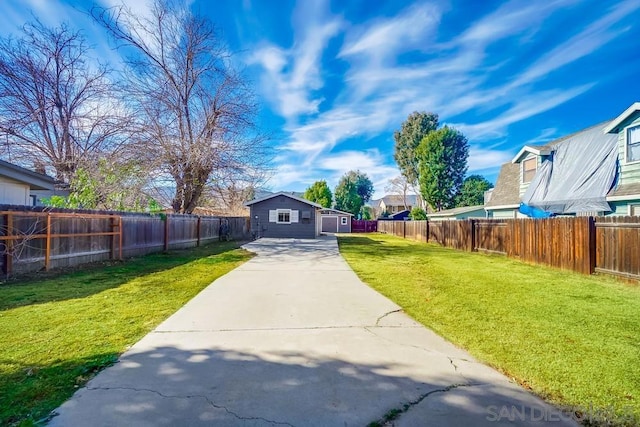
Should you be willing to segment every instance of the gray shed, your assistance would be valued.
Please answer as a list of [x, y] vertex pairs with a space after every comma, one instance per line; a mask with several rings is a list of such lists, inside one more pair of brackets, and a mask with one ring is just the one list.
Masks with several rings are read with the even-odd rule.
[[257, 238], [263, 237], [278, 238], [297, 238], [312, 239], [317, 237], [320, 226], [320, 217], [319, 212], [322, 206], [318, 204], [284, 192], [280, 192], [244, 203], [250, 208], [251, 230], [253, 235]]
[[327, 208], [321, 210], [321, 232], [326, 233], [351, 233], [351, 222], [353, 214], [335, 209], [325, 209]]

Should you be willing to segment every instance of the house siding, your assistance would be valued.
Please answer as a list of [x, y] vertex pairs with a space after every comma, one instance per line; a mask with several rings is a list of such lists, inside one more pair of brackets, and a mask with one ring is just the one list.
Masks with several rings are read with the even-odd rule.
[[[351, 218], [350, 216], [340, 215], [338, 219], [339, 223], [338, 224], [338, 229], [339, 233], [350, 233], [351, 231]], [[342, 225], [342, 218], [346, 218], [346, 225]]]
[[[282, 195], [250, 205], [251, 225], [252, 232], [261, 237], [278, 238], [297, 238], [312, 239], [316, 237], [316, 221], [317, 215], [315, 207]], [[273, 222], [269, 222], [269, 211], [277, 209], [290, 209], [299, 211], [299, 223], [279, 224]], [[303, 212], [310, 211], [310, 220], [303, 220]]]
[[522, 197], [528, 188], [530, 183], [531, 182], [523, 183], [523, 172], [524, 174], [523, 166], [523, 162], [531, 158], [536, 158], [536, 172], [540, 169], [541, 161], [540, 156], [530, 152], [527, 156], [522, 159], [519, 163], [520, 170], [519, 177], [519, 197]]
[[626, 129], [631, 126], [640, 125], [640, 115], [633, 120], [626, 122], [618, 134], [618, 142], [620, 165], [620, 184], [623, 184], [635, 182], [640, 182], [640, 162], [636, 162], [631, 164], [626, 163]]
[[30, 186], [4, 177], [0, 177], [0, 204], [21, 205], [31, 205], [30, 200]]
[[[633, 214], [638, 215], [640, 214], [640, 198], [634, 200], [614, 201], [608, 202], [612, 210], [611, 212], [604, 213], [608, 216], [628, 216]], [[630, 205], [637, 206], [634, 212], [630, 212]]]
[[516, 209], [499, 209], [497, 210], [489, 210], [489, 218], [494, 219], [506, 219], [523, 218], [527, 217], [523, 215]]

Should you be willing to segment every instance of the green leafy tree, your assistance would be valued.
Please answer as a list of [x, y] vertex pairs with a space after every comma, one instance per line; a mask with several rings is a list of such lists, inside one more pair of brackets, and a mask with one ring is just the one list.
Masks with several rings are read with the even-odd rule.
[[314, 182], [309, 188], [307, 188], [304, 194], [304, 198], [310, 201], [317, 203], [326, 208], [330, 208], [332, 203], [333, 196], [331, 191], [327, 184], [324, 180]]
[[364, 206], [363, 205], [360, 211], [360, 217], [364, 220], [372, 220], [374, 217], [374, 212], [372, 207], [368, 206]]
[[427, 214], [425, 210], [419, 207], [413, 207], [409, 215], [409, 217], [413, 220], [426, 220], [427, 218]]
[[419, 168], [417, 150], [421, 142], [426, 135], [436, 130], [438, 126], [438, 115], [433, 113], [419, 112], [413, 112], [402, 124], [400, 130], [395, 132], [393, 136], [395, 141], [394, 152], [394, 158], [402, 174], [410, 185], [415, 189], [418, 185], [419, 175]]
[[335, 195], [336, 209], [358, 215], [363, 205], [370, 200], [373, 193], [373, 184], [366, 174], [356, 171], [348, 171], [340, 180], [334, 192]]
[[424, 200], [436, 211], [455, 207], [456, 198], [460, 192], [467, 169], [467, 162], [469, 146], [466, 137], [456, 129], [446, 126], [430, 133], [422, 140], [418, 149], [419, 175], [420, 190]]
[[46, 205], [56, 207], [117, 210], [126, 211], [159, 211], [159, 206], [156, 201], [144, 194], [143, 190], [149, 178], [143, 168], [131, 162], [115, 162], [102, 159], [91, 167], [84, 167], [78, 168], [70, 183], [70, 195], [66, 198], [56, 196], [44, 201]]
[[456, 207], [471, 206], [481, 205], [484, 204], [484, 192], [494, 187], [493, 184], [484, 177], [480, 175], [471, 175], [464, 179], [461, 190], [456, 199]]

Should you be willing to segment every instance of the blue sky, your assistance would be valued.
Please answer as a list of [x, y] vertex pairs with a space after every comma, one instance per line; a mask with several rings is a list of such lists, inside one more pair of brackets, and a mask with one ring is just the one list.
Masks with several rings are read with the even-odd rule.
[[[261, 126], [274, 134], [276, 172], [267, 185], [273, 190], [302, 190], [318, 179], [325, 179], [333, 188], [342, 174], [351, 169], [360, 169], [373, 179], [377, 198], [383, 195], [386, 182], [399, 174], [393, 159], [393, 133], [412, 111], [438, 112], [441, 122], [459, 128], [470, 142], [469, 173], [479, 173], [494, 181], [501, 164], [511, 159], [524, 144], [540, 144], [616, 116], [640, 98], [640, 0], [615, 1], [599, 0], [490, 1], [462, 0], [436, 1], [374, 1], [194, 0], [190, 5], [215, 23], [256, 88], [262, 102]], [[119, 62], [119, 54], [110, 48], [105, 34], [82, 13], [92, 2], [76, 0], [3, 0], [0, 4], [0, 33], [7, 35], [34, 15], [50, 26], [64, 21], [83, 30], [101, 58]], [[142, 0], [127, 1], [140, 14], [148, 13]], [[98, 5], [114, 5], [122, 0], [99, 0]]]

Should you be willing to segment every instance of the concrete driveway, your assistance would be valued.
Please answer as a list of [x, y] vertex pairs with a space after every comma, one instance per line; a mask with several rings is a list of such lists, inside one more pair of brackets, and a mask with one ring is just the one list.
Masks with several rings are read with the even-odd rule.
[[339, 254], [335, 237], [313, 240], [288, 240], [262, 239], [245, 246], [258, 256], [216, 281], [125, 353], [117, 364], [103, 371], [59, 408], [50, 426], [161, 426], [165, 425], [284, 426], [364, 426], [383, 419], [391, 411], [403, 411], [389, 426], [423, 426], [574, 425], [559, 410], [548, 405], [403, 314], [399, 307], [361, 282]]

